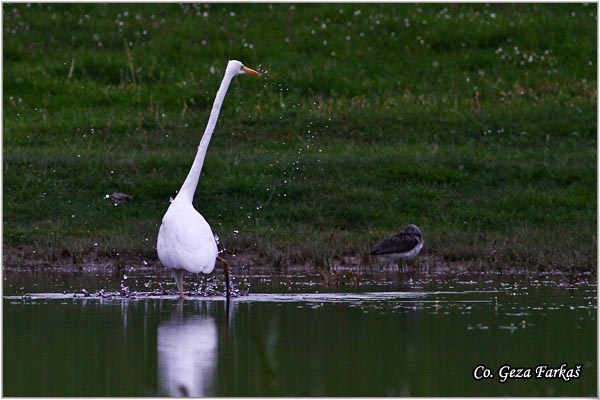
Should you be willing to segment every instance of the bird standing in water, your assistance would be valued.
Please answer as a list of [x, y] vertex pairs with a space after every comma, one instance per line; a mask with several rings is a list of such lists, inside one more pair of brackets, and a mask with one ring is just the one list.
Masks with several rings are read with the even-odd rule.
[[157, 241], [157, 251], [159, 258], [165, 267], [171, 269], [181, 297], [183, 298], [184, 271], [208, 274], [212, 272], [217, 261], [222, 265], [225, 277], [226, 292], [228, 299], [230, 294], [229, 273], [228, 263], [223, 259], [219, 257], [216, 241], [210, 226], [204, 218], [193, 206], [193, 199], [209, 144], [216, 125], [221, 107], [231, 81], [235, 76], [247, 74], [257, 76], [258, 72], [244, 66], [240, 61], [230, 60], [227, 65], [224, 77], [217, 92], [206, 128], [199, 145], [198, 150], [190, 170], [176, 197], [172, 201], [162, 220]]
[[398, 259], [403, 259], [412, 258], [418, 255], [423, 246], [424, 241], [421, 230], [415, 224], [409, 224], [403, 228], [403, 230], [392, 235], [375, 246], [369, 254], [373, 256], [386, 256], [387, 258]]

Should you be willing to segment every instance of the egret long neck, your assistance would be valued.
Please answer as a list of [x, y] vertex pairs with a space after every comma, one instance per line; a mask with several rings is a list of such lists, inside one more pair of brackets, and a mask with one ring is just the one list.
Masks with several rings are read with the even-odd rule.
[[184, 199], [192, 202], [193, 198], [199, 179], [206, 154], [213, 132], [217, 122], [222, 104], [233, 76], [226, 73], [217, 92], [210, 115], [206, 128], [199, 145], [198, 150], [191, 168], [187, 176], [175, 199]]

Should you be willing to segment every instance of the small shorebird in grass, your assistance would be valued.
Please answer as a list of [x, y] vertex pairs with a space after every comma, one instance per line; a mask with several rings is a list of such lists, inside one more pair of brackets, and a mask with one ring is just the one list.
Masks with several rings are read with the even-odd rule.
[[370, 253], [371, 256], [384, 256], [399, 261], [403, 259], [412, 258], [418, 255], [423, 245], [423, 238], [421, 230], [415, 224], [410, 224], [405, 226], [402, 231], [394, 234], [376, 245]]

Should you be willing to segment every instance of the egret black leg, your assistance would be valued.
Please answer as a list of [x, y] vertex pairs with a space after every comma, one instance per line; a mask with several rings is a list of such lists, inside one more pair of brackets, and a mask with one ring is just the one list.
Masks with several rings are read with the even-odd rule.
[[180, 297], [182, 299], [184, 298], [183, 287], [183, 275], [184, 271], [181, 269], [174, 269], [173, 271], [172, 269], [172, 274], [176, 282]]
[[218, 257], [218, 261], [221, 263], [223, 270], [225, 278], [226, 296], [228, 300], [230, 297], [230, 286], [229, 267], [229, 263], [224, 259], [220, 257]]

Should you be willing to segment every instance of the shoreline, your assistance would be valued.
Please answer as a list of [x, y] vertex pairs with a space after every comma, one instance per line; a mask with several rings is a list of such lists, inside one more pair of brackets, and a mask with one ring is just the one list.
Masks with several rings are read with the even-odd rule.
[[[419, 255], [415, 259], [407, 260], [400, 264], [396, 261], [356, 253], [336, 254], [328, 259], [317, 262], [309, 259], [301, 260], [293, 260], [295, 257], [277, 252], [270, 258], [263, 251], [241, 251], [239, 252], [225, 252], [221, 255], [228, 260], [233, 273], [252, 269], [275, 273], [309, 271], [322, 275], [324, 280], [336, 273], [362, 273], [376, 269], [380, 271], [415, 271], [433, 274], [456, 274], [467, 273], [490, 274], [504, 273], [517, 274], [552, 274], [570, 276], [582, 275], [597, 277], [597, 271], [592, 260], [589, 266], [581, 265], [564, 266], [555, 264], [547, 266], [531, 263], [484, 259], [470, 259], [448, 260], [430, 253]], [[2, 257], [4, 270], [43, 270], [47, 269], [80, 271], [84, 269], [104, 269], [108, 270], [135, 269], [163, 269], [162, 265], [158, 259], [136, 255], [127, 254], [115, 256], [103, 255], [91, 252], [75, 257], [65, 253], [59, 256], [46, 254], [34, 255], [30, 249], [19, 248], [4, 246]]]

